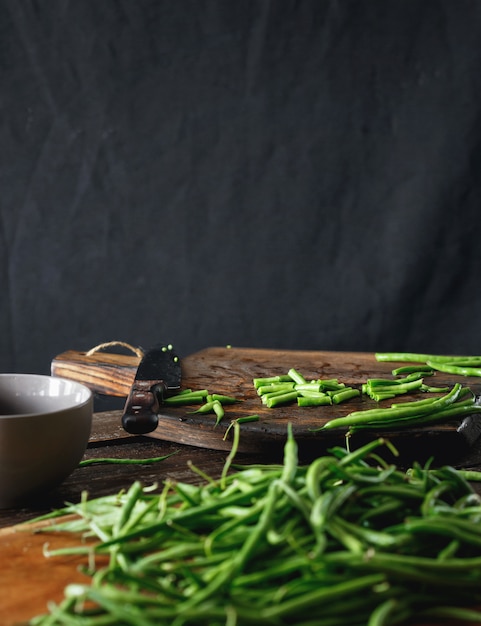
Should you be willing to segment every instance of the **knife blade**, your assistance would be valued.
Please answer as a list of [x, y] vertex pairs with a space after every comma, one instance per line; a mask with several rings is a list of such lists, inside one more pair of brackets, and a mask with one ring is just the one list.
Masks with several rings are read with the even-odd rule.
[[122, 427], [131, 434], [146, 434], [155, 430], [158, 424], [158, 413], [163, 399], [180, 389], [181, 379], [181, 365], [179, 359], [170, 346], [159, 344], [146, 351], [137, 369], [135, 377], [124, 407], [122, 418]]
[[[481, 420], [479, 414], [471, 414], [464, 417], [460, 425], [458, 426], [457, 431], [459, 433], [463, 436], [469, 446], [471, 446], [478, 440], [481, 435]], [[475, 401], [475, 405], [479, 406], [481, 403], [481, 396], [477, 396]]]

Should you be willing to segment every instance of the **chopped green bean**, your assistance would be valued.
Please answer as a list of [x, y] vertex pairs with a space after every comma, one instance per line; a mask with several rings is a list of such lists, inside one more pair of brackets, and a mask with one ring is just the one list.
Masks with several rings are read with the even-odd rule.
[[307, 382], [303, 375], [296, 370], [295, 368], [292, 368], [288, 370], [288, 375], [295, 383], [300, 384], [304, 384]]
[[294, 389], [295, 384], [292, 380], [291, 382], [287, 382], [273, 383], [266, 385], [261, 385], [257, 387], [257, 392], [260, 396], [271, 393], [276, 392], [284, 392], [289, 391]]
[[338, 404], [346, 401], [355, 397], [360, 396], [360, 391], [357, 389], [351, 388], [347, 388], [336, 392], [331, 396], [333, 404]]
[[192, 411], [189, 412], [192, 413], [198, 413], [202, 414], [214, 412], [214, 402], [213, 400], [209, 400], [196, 410]]
[[218, 401], [222, 404], [233, 404], [238, 403], [241, 401], [240, 400], [234, 397], [220, 394], [213, 393], [212, 398], [214, 401]]
[[220, 423], [223, 418], [225, 414], [225, 412], [222, 405], [220, 401], [216, 399], [214, 399], [213, 404], [213, 410], [216, 415], [216, 419], [215, 426], [216, 426]]
[[333, 378], [335, 379], [328, 379], [320, 380], [318, 381], [321, 386], [322, 390], [326, 391], [329, 390], [334, 390], [345, 386], [345, 384], [343, 383], [339, 383], [338, 378]]
[[359, 395], [359, 391], [335, 379], [326, 379], [308, 380], [294, 368], [289, 368], [287, 376], [278, 376], [253, 379], [255, 388], [262, 401], [267, 407], [272, 408], [290, 403], [296, 400], [299, 407], [310, 407], [341, 403]]
[[332, 401], [331, 397], [326, 394], [322, 393], [318, 395], [309, 394], [305, 394], [298, 396], [297, 400], [298, 406], [302, 407], [331, 405]]
[[278, 383], [287, 382], [291, 383], [293, 382], [292, 378], [288, 375], [277, 375], [279, 376], [268, 377], [264, 377], [254, 378], [253, 381], [254, 386], [256, 389], [260, 386], [274, 383]]
[[413, 372], [406, 376], [406, 377], [394, 379], [376, 378], [369, 378], [367, 381], [367, 385], [370, 387], [383, 386], [390, 385], [401, 386], [413, 382], [417, 381], [422, 380], [423, 377], [421, 373], [417, 372]]
[[272, 408], [295, 401], [299, 395], [297, 391], [292, 391], [290, 392], [285, 392], [278, 395], [274, 395], [268, 398], [266, 404], [268, 408]]
[[297, 397], [298, 393], [297, 391], [282, 390], [281, 388], [281, 390], [269, 392], [270, 393], [264, 393], [261, 398], [261, 402], [266, 405], [267, 405], [271, 398], [282, 397], [289, 393], [294, 395], [291, 396], [293, 397]]
[[323, 384], [319, 381], [310, 381], [310, 382], [294, 384], [294, 388], [301, 393], [306, 392], [323, 392]]
[[444, 393], [449, 391], [449, 387], [438, 387], [430, 386], [423, 384], [422, 384], [420, 388], [420, 391], [422, 391], [426, 393]]
[[413, 392], [422, 388], [423, 382], [422, 374], [418, 372], [414, 372], [403, 378], [393, 379], [384, 379], [370, 378], [362, 386], [362, 392], [367, 395], [373, 400], [378, 401], [391, 398], [396, 396]]

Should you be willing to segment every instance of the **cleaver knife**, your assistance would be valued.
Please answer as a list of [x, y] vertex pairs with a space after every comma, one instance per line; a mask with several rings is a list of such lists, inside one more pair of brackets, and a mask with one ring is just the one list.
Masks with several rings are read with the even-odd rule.
[[159, 344], [148, 350], [144, 355], [137, 369], [135, 377], [126, 401], [122, 417], [122, 427], [131, 434], [146, 434], [155, 430], [158, 424], [158, 415], [162, 399], [180, 390], [181, 380], [181, 365], [179, 359], [170, 346]]

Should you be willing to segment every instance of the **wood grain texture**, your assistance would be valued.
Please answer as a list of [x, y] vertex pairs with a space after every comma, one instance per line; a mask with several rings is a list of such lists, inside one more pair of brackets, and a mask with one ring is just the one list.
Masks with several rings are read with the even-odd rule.
[[56, 356], [51, 362], [51, 373], [56, 376], [74, 380], [82, 383], [98, 393], [115, 396], [127, 396], [133, 381], [140, 359], [136, 356], [127, 355], [104, 352], [96, 352], [90, 355], [80, 351], [70, 350]]
[[0, 570], [0, 625], [5, 626], [12, 626], [25, 623], [37, 614], [46, 612], [48, 602], [59, 602], [63, 597], [63, 590], [67, 582], [88, 582], [88, 578], [80, 572], [79, 565], [86, 565], [86, 559], [76, 556], [72, 556], [45, 558], [44, 547], [47, 543], [50, 549], [78, 545], [80, 538], [63, 533], [35, 534], [22, 528], [0, 528], [0, 542], [2, 557], [2, 566]]

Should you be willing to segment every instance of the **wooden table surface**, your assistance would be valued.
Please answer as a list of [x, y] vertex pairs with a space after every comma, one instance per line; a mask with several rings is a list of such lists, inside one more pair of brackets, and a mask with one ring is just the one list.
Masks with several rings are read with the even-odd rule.
[[[94, 413], [90, 442], [84, 458], [146, 458], [174, 454], [164, 461], [151, 465], [92, 465], [77, 468], [59, 487], [41, 499], [21, 508], [0, 510], [0, 551], [3, 557], [0, 572], [0, 626], [13, 626], [23, 623], [34, 615], [45, 612], [46, 599], [56, 601], [61, 600], [65, 583], [71, 582], [72, 572], [76, 572], [76, 560], [72, 559], [54, 565], [42, 555], [42, 547], [46, 537], [38, 535], [28, 536], [23, 532], [17, 532], [12, 526], [59, 507], [66, 502], [78, 502], [83, 491], [87, 490], [90, 498], [111, 494], [128, 488], [135, 479], [147, 485], [157, 483], [160, 489], [164, 480], [169, 479], [198, 483], [201, 478], [189, 468], [189, 462], [216, 479], [220, 476], [227, 454], [227, 450], [211, 449], [162, 440], [154, 437], [129, 435], [122, 429], [120, 421], [121, 411], [112, 410]], [[469, 469], [481, 469], [481, 439], [475, 442], [460, 461], [460, 466]], [[256, 452], [242, 452], [235, 461], [239, 463], [269, 462], [268, 450], [265, 450], [261, 460]], [[41, 578], [42, 584], [41, 593], [36, 583]]]

